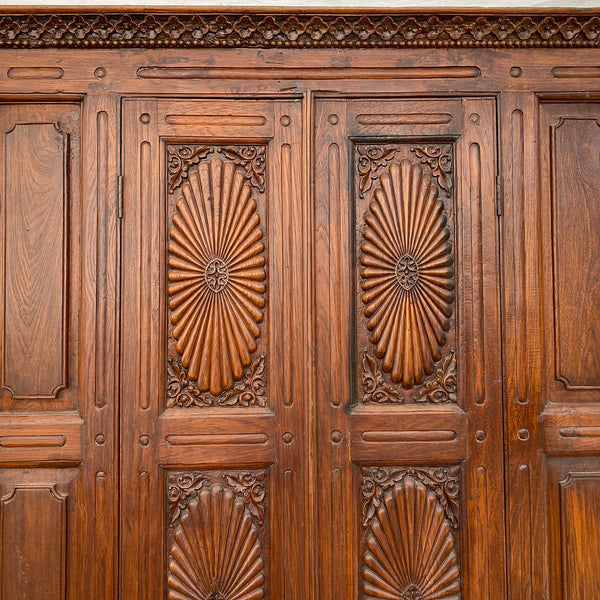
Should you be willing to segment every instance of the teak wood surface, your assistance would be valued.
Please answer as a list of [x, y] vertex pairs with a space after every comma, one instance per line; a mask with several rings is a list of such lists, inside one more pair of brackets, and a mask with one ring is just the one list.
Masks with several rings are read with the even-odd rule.
[[0, 14], [0, 241], [0, 600], [507, 600], [598, 600], [600, 596], [600, 191], [600, 11], [297, 11], [45, 9]]

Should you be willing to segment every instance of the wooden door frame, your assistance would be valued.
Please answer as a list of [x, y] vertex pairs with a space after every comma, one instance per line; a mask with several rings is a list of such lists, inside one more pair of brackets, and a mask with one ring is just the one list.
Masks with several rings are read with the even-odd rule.
[[[90, 355], [95, 362], [94, 381], [84, 381], [90, 408], [83, 447], [91, 453], [89, 482], [109, 492], [117, 485], [114, 455], [118, 453], [117, 416], [119, 393], [114, 377], [102, 378], [101, 370], [117, 367], [119, 291], [119, 211], [117, 178], [120, 98], [171, 93], [180, 97], [251, 96], [301, 98], [304, 110], [305, 153], [303, 187], [310, 198], [312, 150], [309, 133], [315, 98], [339, 95], [339, 80], [345, 80], [344, 96], [435, 97], [492, 95], [497, 98], [500, 141], [498, 195], [502, 263], [505, 441], [517, 475], [511, 483], [529, 491], [530, 515], [511, 518], [508, 551], [517, 576], [509, 586], [510, 597], [526, 600], [531, 589], [540, 596], [555, 587], [547, 565], [553, 549], [545, 542], [538, 557], [522, 540], [531, 534], [543, 536], [531, 510], [548, 501], [545, 482], [536, 487], [546, 468], [538, 458], [529, 462], [534, 443], [554, 457], [600, 456], [599, 437], [567, 443], [557, 432], [571, 423], [569, 415], [555, 413], [539, 419], [546, 401], [541, 387], [535, 387], [543, 368], [542, 352], [526, 348], [526, 342], [541, 337], [540, 298], [527, 292], [536, 286], [540, 257], [520, 241], [527, 230], [537, 236], [536, 200], [539, 194], [537, 156], [523, 152], [523, 135], [536, 135], [540, 102], [553, 99], [583, 101], [600, 99], [600, 10], [541, 9], [445, 10], [330, 9], [320, 11], [280, 8], [266, 10], [141, 8], [57, 7], [6, 7], [0, 10], [0, 99], [4, 102], [81, 102], [82, 117], [98, 127], [83, 133], [90, 152], [82, 158], [84, 173], [91, 169], [105, 179], [83, 190], [88, 197], [96, 196], [98, 214], [91, 212], [84, 226], [99, 251], [95, 273], [89, 270], [88, 315], [104, 320], [107, 336], [99, 329]], [[35, 453], [30, 461], [22, 448], [0, 448], [0, 466], [10, 468], [76, 463], [84, 457]], [[97, 551], [104, 568], [95, 565], [92, 585], [114, 594], [115, 562], [106, 543]], [[1, 420], [6, 435], [24, 432], [23, 417]], [[117, 507], [109, 502], [103, 509], [117, 523]], [[94, 159], [105, 151], [109, 159], [101, 171]], [[89, 538], [109, 534], [86, 524]], [[314, 250], [309, 213], [304, 234]], [[102, 393], [104, 403], [95, 411], [93, 393]], [[518, 322], [526, 317], [529, 337], [524, 338]], [[309, 396], [314, 401], [314, 381], [308, 382]], [[520, 386], [528, 379], [527, 402]], [[532, 186], [522, 193], [525, 174]], [[526, 266], [522, 271], [512, 266], [520, 259]], [[312, 255], [305, 266], [309, 281]]]

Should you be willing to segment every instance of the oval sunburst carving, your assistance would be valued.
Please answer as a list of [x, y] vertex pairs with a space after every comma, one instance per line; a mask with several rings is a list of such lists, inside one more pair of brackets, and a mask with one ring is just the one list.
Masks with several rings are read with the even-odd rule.
[[187, 508], [182, 514], [180, 523], [175, 532], [168, 568], [168, 600], [259, 600], [264, 598], [264, 562], [256, 528], [242, 498], [236, 497], [233, 491], [216, 483], [209, 489], [202, 489], [196, 498], [189, 501]]
[[367, 540], [367, 549], [364, 555], [363, 588], [366, 599], [429, 600], [460, 600], [460, 587], [458, 563], [450, 525], [434, 492], [428, 489], [420, 482], [407, 478], [387, 492], [371, 524]]
[[452, 247], [449, 240], [450, 232], [436, 185], [420, 166], [407, 159], [390, 165], [389, 171], [382, 174], [365, 218], [362, 243], [361, 270], [364, 309], [370, 341], [375, 347], [375, 354], [382, 362], [383, 370], [391, 374], [392, 380], [408, 389], [422, 382], [425, 376], [432, 373], [436, 362], [440, 359], [450, 325], [454, 298], [454, 276]]
[[178, 199], [170, 230], [168, 288], [173, 335], [177, 342], [175, 347], [190, 380], [196, 381], [200, 391], [207, 391], [216, 396], [231, 388], [236, 380], [240, 379], [251, 362], [251, 355], [256, 350], [265, 304], [266, 278], [263, 236], [251, 187], [232, 161], [224, 161], [218, 156], [209, 161], [200, 163], [197, 170], [190, 173]]

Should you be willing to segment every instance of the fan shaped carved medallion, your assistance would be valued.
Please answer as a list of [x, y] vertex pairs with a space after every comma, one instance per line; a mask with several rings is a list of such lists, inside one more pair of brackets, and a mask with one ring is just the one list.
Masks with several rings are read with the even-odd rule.
[[265, 249], [256, 202], [252, 196], [252, 189], [245, 176], [237, 170], [235, 163], [216, 156], [209, 162], [200, 162], [197, 170], [189, 173], [188, 180], [182, 187], [182, 195], [177, 199], [170, 232], [168, 286], [170, 317], [173, 327], [173, 336], [177, 341], [175, 347], [190, 380], [195, 381], [200, 391], [208, 391], [216, 397], [244, 376], [244, 369], [250, 365], [264, 315], [266, 285]]
[[233, 491], [215, 483], [210, 489], [201, 489], [195, 498], [191, 499], [183, 512], [171, 546], [168, 568], [168, 600], [261, 600], [264, 596], [264, 561], [256, 527], [243, 499], [237, 497]]
[[392, 381], [408, 389], [423, 382], [424, 378], [432, 373], [436, 362], [440, 360], [453, 310], [454, 294], [454, 261], [449, 229], [442, 202], [438, 197], [438, 187], [420, 165], [404, 159], [390, 165], [389, 169], [381, 175], [364, 219], [361, 248], [361, 281], [363, 308], [370, 339], [384, 371], [391, 374]]
[[367, 600], [384, 598], [402, 600], [460, 600], [460, 585], [458, 561], [450, 524], [434, 492], [426, 488], [422, 483], [411, 478], [406, 478], [387, 492], [368, 531], [364, 556], [363, 579], [364, 596]]

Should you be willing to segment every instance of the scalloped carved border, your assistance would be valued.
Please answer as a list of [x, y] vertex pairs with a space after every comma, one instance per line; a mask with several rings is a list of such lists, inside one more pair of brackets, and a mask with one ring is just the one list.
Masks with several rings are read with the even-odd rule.
[[50, 48], [55, 47], [82, 48], [181, 47], [249, 47], [253, 48], [282, 47], [594, 47], [600, 46], [600, 14], [489, 14], [375, 14], [366, 12], [351, 15], [338, 13], [296, 14], [291, 11], [271, 14], [259, 13], [138, 13], [26, 14], [0, 15], [0, 47]]

